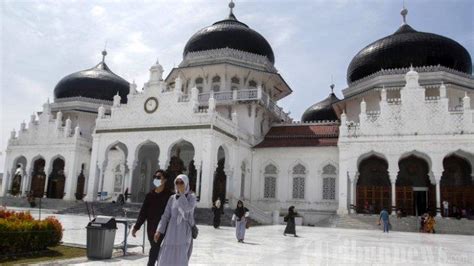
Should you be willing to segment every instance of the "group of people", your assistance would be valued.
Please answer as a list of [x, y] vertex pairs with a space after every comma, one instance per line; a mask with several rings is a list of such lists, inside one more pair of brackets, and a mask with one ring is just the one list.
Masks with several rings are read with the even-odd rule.
[[[193, 248], [193, 238], [197, 237], [197, 230], [195, 225], [194, 212], [197, 200], [195, 195], [190, 189], [189, 180], [187, 176], [182, 174], [177, 176], [173, 182], [169, 180], [166, 172], [162, 170], [157, 170], [153, 177], [153, 183], [155, 188], [147, 194], [141, 207], [137, 221], [132, 230], [132, 236], [135, 237], [137, 232], [146, 220], [147, 222], [147, 235], [151, 246], [148, 261], [148, 265], [155, 265], [156, 261], [160, 265], [187, 265], [191, 256]], [[246, 230], [249, 228], [249, 209], [245, 207], [243, 202], [239, 200], [233, 213], [232, 220], [235, 224], [236, 236], [238, 242], [243, 244]], [[288, 214], [283, 218], [287, 224], [283, 235], [291, 234], [297, 237], [295, 227], [295, 218], [297, 214], [293, 205], [288, 209]], [[220, 218], [223, 213], [223, 204], [219, 198], [213, 204], [212, 210], [214, 214], [214, 219], [213, 223], [215, 228], [219, 228], [220, 224]]]
[[196, 196], [190, 189], [188, 176], [182, 174], [177, 176], [173, 182], [169, 182], [166, 172], [162, 170], [159, 170], [154, 173], [153, 182], [155, 188], [147, 194], [142, 206], [136, 223], [132, 231], [132, 236], [136, 238], [136, 233], [146, 220], [147, 222], [147, 233], [151, 248], [149, 254], [148, 265], [155, 265], [156, 261], [160, 265], [187, 265], [192, 254], [193, 242], [193, 233], [195, 225], [194, 216], [194, 210], [196, 206]]

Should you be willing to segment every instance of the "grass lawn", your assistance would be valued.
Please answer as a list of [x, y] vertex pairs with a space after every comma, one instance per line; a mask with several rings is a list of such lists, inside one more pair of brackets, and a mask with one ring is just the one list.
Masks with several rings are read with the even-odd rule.
[[37, 263], [51, 261], [61, 260], [74, 258], [78, 257], [82, 257], [86, 256], [86, 249], [82, 248], [64, 246], [59, 244], [59, 246], [53, 247], [48, 248], [47, 250], [37, 254], [26, 256], [20, 256], [16, 258], [0, 259], [0, 265], [7, 265], [28, 264]]

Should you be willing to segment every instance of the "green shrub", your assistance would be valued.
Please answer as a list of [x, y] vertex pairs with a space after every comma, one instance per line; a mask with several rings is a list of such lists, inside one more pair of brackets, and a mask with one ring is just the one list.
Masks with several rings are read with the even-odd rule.
[[48, 247], [57, 246], [60, 242], [62, 238], [62, 226], [56, 218], [50, 217], [40, 221], [33, 218], [29, 212], [0, 211], [0, 254], [5, 255], [21, 254], [43, 250]]

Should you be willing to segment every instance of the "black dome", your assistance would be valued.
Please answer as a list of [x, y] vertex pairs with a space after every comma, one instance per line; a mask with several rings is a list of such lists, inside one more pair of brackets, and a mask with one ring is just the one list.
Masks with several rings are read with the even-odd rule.
[[121, 97], [121, 102], [126, 104], [129, 91], [129, 83], [125, 80], [111, 71], [104, 61], [90, 69], [85, 70], [70, 74], [59, 81], [54, 90], [54, 94], [56, 99], [82, 96], [83, 97], [105, 100], [112, 101], [114, 96], [118, 93]]
[[371, 43], [360, 51], [352, 60], [348, 68], [347, 75], [347, 80], [349, 84], [370, 75], [383, 69], [405, 68], [411, 65], [415, 67], [428, 66], [435, 66], [439, 65], [450, 68], [469, 74], [472, 72], [472, 67], [471, 58], [468, 52], [462, 45], [451, 39], [431, 33], [419, 32], [415, 30], [407, 24], [403, 24], [395, 33]]
[[273, 51], [270, 45], [262, 35], [248, 27], [247, 25], [237, 20], [235, 16], [231, 13], [228, 19], [216, 22], [212, 25], [202, 29], [193, 35], [189, 40], [184, 48], [183, 57], [190, 52], [202, 51], [223, 48], [230, 48], [259, 55], [266, 56], [271, 63], [275, 62]]
[[326, 120], [329, 121], [333, 121], [338, 120], [338, 116], [331, 105], [339, 100], [335, 94], [331, 93], [327, 98], [313, 105], [306, 110], [303, 114], [301, 120], [303, 122], [307, 122], [322, 121]]

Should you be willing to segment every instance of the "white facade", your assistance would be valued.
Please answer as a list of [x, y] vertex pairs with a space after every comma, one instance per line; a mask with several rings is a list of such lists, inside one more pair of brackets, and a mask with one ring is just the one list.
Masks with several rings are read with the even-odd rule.
[[[71, 200], [84, 196], [86, 201], [115, 200], [119, 194], [128, 192], [132, 202], [142, 202], [145, 193], [152, 188], [151, 178], [155, 170], [176, 168], [192, 177], [199, 200], [198, 207], [209, 208], [218, 193], [224, 193], [232, 207], [239, 198], [251, 209], [252, 216], [261, 221], [271, 223], [273, 213], [285, 212], [292, 204], [303, 217], [305, 224], [312, 224], [334, 213], [347, 214], [356, 203], [356, 189], [360, 162], [373, 154], [387, 161], [391, 187], [391, 207], [396, 206], [396, 185], [399, 160], [414, 154], [428, 163], [430, 183], [436, 186], [436, 207], [440, 207], [440, 182], [443, 171], [443, 159], [454, 153], [474, 166], [474, 76], [438, 66], [406, 69], [383, 70], [353, 83], [343, 91], [344, 99], [333, 105], [341, 120], [329, 123], [336, 126], [340, 125], [337, 145], [293, 147], [256, 147], [273, 127], [311, 126], [311, 124], [297, 124], [276, 102], [293, 92], [267, 57], [229, 48], [204, 51], [188, 53], [178, 67], [171, 70], [167, 77], [163, 79], [163, 68], [158, 62], [150, 68], [150, 77], [142, 92], [137, 90], [137, 85], [131, 83], [126, 105], [117, 94], [111, 102], [80, 97], [56, 99], [54, 103], [45, 102], [42, 112], [32, 116], [28, 126], [23, 122], [19, 131], [12, 131], [6, 153], [6, 172], [2, 182], [1, 197], [9, 193], [16, 168], [19, 163], [26, 174], [21, 181], [21, 196], [32, 190], [33, 173], [44, 173], [44, 195], [50, 185], [48, 179], [53, 173], [53, 162], [59, 157], [64, 164], [64, 200]], [[35, 161], [44, 160], [44, 169], [34, 169]], [[80, 181], [81, 172], [85, 178], [83, 187]]]

